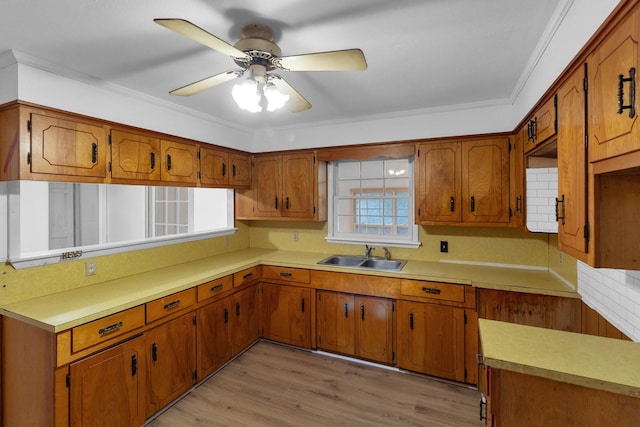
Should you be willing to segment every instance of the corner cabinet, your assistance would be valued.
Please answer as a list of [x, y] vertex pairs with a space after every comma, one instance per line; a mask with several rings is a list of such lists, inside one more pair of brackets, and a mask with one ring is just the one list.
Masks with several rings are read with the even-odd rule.
[[239, 188], [249, 188], [251, 184], [251, 177], [250, 156], [219, 149], [201, 146], [199, 154], [201, 175], [199, 180], [203, 185]]
[[239, 190], [236, 194], [236, 218], [241, 219], [257, 219], [323, 221], [327, 218], [327, 174], [326, 163], [317, 160], [314, 152], [300, 152], [292, 154], [261, 156], [254, 156], [252, 162], [252, 188], [248, 190]]
[[496, 137], [487, 139], [471, 140], [460, 142], [422, 143], [417, 146], [416, 189], [416, 221], [420, 224], [430, 225], [449, 224], [507, 225], [509, 221], [509, 160], [510, 142], [508, 137]]

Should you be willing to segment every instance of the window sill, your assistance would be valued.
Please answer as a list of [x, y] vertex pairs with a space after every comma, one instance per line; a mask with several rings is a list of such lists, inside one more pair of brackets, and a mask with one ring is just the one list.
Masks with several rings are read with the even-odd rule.
[[357, 238], [335, 237], [325, 237], [325, 240], [330, 243], [348, 244], [361, 245], [369, 244], [370, 245], [376, 244], [377, 245], [382, 245], [387, 247], [408, 248], [417, 248], [421, 246], [421, 242], [417, 241], [418, 242], [400, 241], [395, 240], [373, 239], [368, 239], [366, 240]]

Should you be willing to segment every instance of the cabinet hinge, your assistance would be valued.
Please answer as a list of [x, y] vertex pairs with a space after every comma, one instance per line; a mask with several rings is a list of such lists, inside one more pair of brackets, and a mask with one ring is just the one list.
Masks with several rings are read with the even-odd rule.
[[584, 142], [584, 146], [585, 150], [588, 150], [589, 146], [588, 134], [587, 136], [585, 133]]
[[511, 141], [512, 140], [508, 139], [508, 153], [511, 153], [512, 149], [512, 146]]
[[108, 172], [111, 172], [112, 170], [112, 162], [108, 162], [108, 166], [107, 166], [108, 168]]
[[[197, 381], [197, 371], [193, 371], [192, 377], [194, 382]], [[466, 375], [465, 376], [466, 378]]]
[[316, 212], [316, 208], [314, 205], [313, 210], [313, 211], [314, 216]]
[[396, 364], [395, 363], [396, 361], [395, 352], [394, 350], [392, 353], [392, 363]]
[[27, 154], [27, 164], [31, 164], [31, 154], [29, 151]]
[[198, 171], [197, 174], [198, 179], [201, 179], [201, 171]]
[[112, 136], [110, 133], [108, 136], [108, 145], [112, 145]]
[[466, 366], [464, 369], [464, 379], [467, 379], [468, 375], [468, 372]]
[[557, 134], [558, 126], [558, 118], [557, 107], [558, 103], [557, 96], [557, 92], [554, 96], [554, 110], [555, 114], [554, 125], [554, 130]]
[[27, 120], [27, 131], [30, 133], [32, 130], [32, 124], [31, 120]]
[[588, 223], [586, 223], [583, 229], [583, 235], [585, 240], [588, 241], [590, 240], [590, 224]]
[[420, 149], [418, 149], [417, 152], [417, 156], [420, 157]]
[[201, 153], [199, 150], [196, 155], [197, 157], [197, 159], [201, 159]]
[[585, 93], [588, 92], [588, 79], [585, 75], [585, 78], [583, 80], [583, 89]]
[[197, 318], [198, 317], [194, 316], [192, 322], [194, 326], [197, 325]]
[[513, 215], [513, 212], [511, 206], [509, 209], [509, 217], [510, 219]]
[[66, 378], [66, 387], [69, 388], [70, 388], [70, 373], [67, 373]]
[[466, 326], [467, 322], [467, 316], [466, 312], [462, 313], [464, 314], [464, 323]]
[[313, 162], [315, 165], [316, 161], [316, 157], [314, 153], [313, 158]]
[[418, 217], [422, 216], [421, 215], [421, 212], [419, 207], [418, 209]]

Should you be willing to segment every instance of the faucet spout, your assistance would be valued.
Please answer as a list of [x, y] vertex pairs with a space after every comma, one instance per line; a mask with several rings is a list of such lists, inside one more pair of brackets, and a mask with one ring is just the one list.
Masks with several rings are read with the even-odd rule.
[[391, 255], [390, 252], [387, 247], [383, 247], [384, 253], [384, 258], [385, 260], [389, 260], [391, 259]]
[[367, 245], [365, 245], [365, 258], [368, 259], [371, 257], [371, 253], [375, 248], [376, 247], [371, 247]]

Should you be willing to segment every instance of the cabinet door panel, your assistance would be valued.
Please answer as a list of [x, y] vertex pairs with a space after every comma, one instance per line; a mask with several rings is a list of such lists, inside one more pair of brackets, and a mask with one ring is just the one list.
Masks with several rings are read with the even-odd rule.
[[333, 292], [321, 291], [317, 293], [317, 307], [316, 311], [317, 331], [317, 346], [322, 349], [350, 355], [355, 355], [355, 319], [354, 304], [355, 300], [353, 295]]
[[231, 167], [229, 163], [229, 156], [227, 152], [221, 150], [217, 150], [205, 147], [201, 147], [200, 150], [201, 174], [201, 183], [212, 185], [225, 185], [229, 183], [229, 177], [231, 173]]
[[505, 223], [509, 221], [509, 142], [507, 138], [492, 139], [467, 142], [463, 143], [462, 168], [463, 172], [462, 193], [464, 209], [462, 213], [464, 221], [477, 222]]
[[143, 338], [137, 338], [72, 364], [70, 370], [70, 425], [74, 427], [99, 425], [113, 427], [129, 427], [142, 425], [146, 419], [145, 410], [146, 395], [145, 391], [147, 386], [145, 375], [145, 346]]
[[178, 182], [188, 184], [197, 184], [198, 180], [198, 168], [197, 149], [196, 145], [187, 144], [171, 141], [161, 140], [162, 160], [161, 179], [164, 181]]
[[419, 155], [417, 169], [417, 198], [416, 203], [419, 221], [427, 221], [456, 222], [461, 220], [460, 154], [460, 143], [446, 143], [422, 144], [419, 147]]
[[429, 304], [398, 301], [398, 365], [406, 369], [457, 381], [464, 381], [464, 310], [459, 308]]
[[273, 156], [269, 157], [259, 157], [255, 158], [254, 163], [253, 189], [254, 191], [254, 216], [261, 217], [278, 216], [283, 202], [280, 194], [280, 190], [282, 186], [282, 174], [280, 166], [280, 156]]
[[300, 153], [302, 154], [288, 155], [283, 156], [282, 163], [284, 180], [283, 183], [283, 215], [294, 217], [306, 217], [313, 218], [314, 198], [314, 172], [313, 154], [307, 153]]
[[31, 171], [37, 173], [106, 178], [107, 150], [107, 135], [104, 127], [74, 120], [45, 116], [33, 113], [31, 117], [32, 128], [31, 133]]
[[111, 138], [112, 169], [111, 174], [113, 178], [153, 180], [160, 181], [160, 141], [159, 139], [116, 130], [112, 130]]
[[310, 289], [304, 288], [263, 283], [263, 324], [264, 330], [263, 334], [265, 338], [310, 349], [311, 344], [310, 339], [311, 323], [310, 312]]
[[251, 183], [251, 168], [250, 157], [246, 155], [236, 154], [231, 154], [230, 157], [231, 168], [230, 183], [235, 187], [250, 187]]
[[558, 137], [557, 141], [558, 161], [558, 196], [562, 202], [558, 207], [560, 216], [558, 223], [558, 236], [560, 249], [586, 261], [587, 241], [584, 236], [584, 230], [587, 220], [587, 161], [585, 145], [585, 95], [583, 87], [583, 73], [581, 69], [573, 75], [558, 91]]
[[190, 388], [194, 383], [196, 349], [194, 315], [190, 313], [153, 329], [146, 334], [147, 346], [147, 365], [149, 369], [148, 380], [149, 385], [148, 396], [147, 415], [150, 416], [172, 401]]
[[356, 305], [358, 312], [359, 319], [356, 323], [356, 341], [357, 345], [356, 350], [356, 355], [363, 358], [383, 363], [390, 364], [393, 362], [392, 336], [392, 329], [393, 325], [392, 318], [392, 301], [388, 299], [371, 297], [360, 297], [356, 297]]
[[232, 299], [231, 309], [233, 310], [233, 315], [234, 321], [231, 326], [232, 350], [234, 356], [245, 349], [259, 338], [259, 322], [258, 287], [253, 285], [252, 287], [241, 291], [235, 294]]
[[197, 311], [197, 362], [198, 378], [202, 379], [213, 372], [229, 360], [232, 356], [232, 348], [230, 339], [228, 326], [232, 314], [229, 309], [228, 304], [228, 299], [223, 299], [206, 306]]

